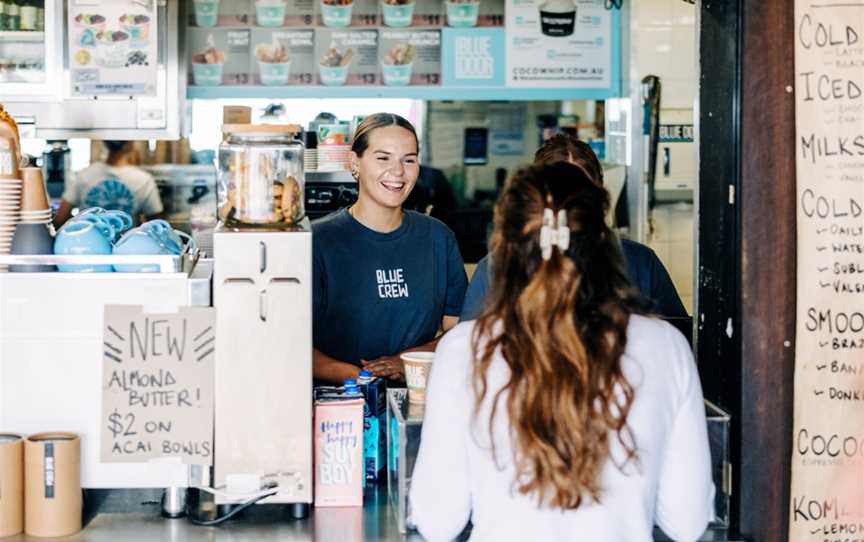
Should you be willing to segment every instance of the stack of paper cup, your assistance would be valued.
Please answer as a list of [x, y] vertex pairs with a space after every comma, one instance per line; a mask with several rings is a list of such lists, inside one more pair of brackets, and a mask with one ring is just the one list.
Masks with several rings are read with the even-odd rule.
[[304, 150], [304, 171], [316, 171], [318, 168], [318, 153], [317, 148], [309, 149], [308, 148]]
[[[20, 219], [20, 209], [22, 181], [19, 179], [0, 179], [0, 255], [6, 255], [10, 253], [13, 238], [15, 229]], [[7, 271], [7, 266], [0, 266], [0, 271]]]
[[350, 169], [350, 155], [351, 145], [318, 145], [317, 152], [317, 171], [340, 171]]
[[28, 536], [49, 537], [67, 536], [82, 530], [82, 497], [80, 479], [80, 440], [77, 435], [70, 433], [42, 433], [29, 436], [25, 443], [25, 531]]
[[50, 206], [46, 189], [42, 174], [41, 168], [29, 167], [21, 169], [22, 185], [20, 204], [20, 222], [32, 224], [47, 224], [51, 223], [52, 217], [52, 210]]
[[416, 404], [425, 403], [426, 397], [426, 390], [428, 378], [434, 358], [434, 352], [407, 352], [400, 355], [404, 365], [409, 403], [414, 403]]
[[20, 435], [8, 434], [0, 434], [0, 538], [14, 535], [22, 532], [24, 527], [24, 452], [23, 439]]

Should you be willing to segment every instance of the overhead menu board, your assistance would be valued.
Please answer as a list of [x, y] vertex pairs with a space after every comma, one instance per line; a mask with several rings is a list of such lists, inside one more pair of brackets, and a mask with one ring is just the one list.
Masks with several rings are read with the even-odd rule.
[[162, 457], [180, 457], [185, 463], [211, 465], [213, 458], [213, 389], [215, 346], [215, 309], [183, 307], [175, 313], [160, 314], [147, 312], [140, 306], [109, 305], [105, 307], [103, 339], [103, 355], [101, 457], [103, 462], [140, 462]]
[[73, 96], [113, 95], [130, 96], [155, 95], [157, 79], [158, 29], [154, 0], [68, 0], [67, 62], [69, 67], [70, 83], [69, 93]]
[[557, 89], [594, 91], [593, 98], [616, 96], [620, 91], [618, 24], [620, 12], [606, 9], [602, 0], [314, 0], [240, 0], [229, 2], [214, 0], [188, 0], [187, 43], [190, 88], [192, 97], [255, 96], [251, 91], [231, 93], [230, 88], [267, 86], [260, 93], [269, 97], [289, 95], [292, 89], [315, 86], [327, 95], [347, 96], [350, 91], [389, 89], [388, 95], [399, 95], [399, 87], [409, 87], [405, 93], [416, 97], [416, 89], [445, 89], [480, 88], [488, 99], [496, 99], [496, 90]]
[[795, 69], [797, 192], [797, 297], [794, 423], [789, 541], [859, 540], [864, 534], [864, 76], [864, 3], [817, 0], [795, 0]]

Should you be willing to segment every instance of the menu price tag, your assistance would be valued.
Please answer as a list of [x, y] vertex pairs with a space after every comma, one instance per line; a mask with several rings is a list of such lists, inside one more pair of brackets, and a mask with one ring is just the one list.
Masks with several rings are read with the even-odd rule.
[[145, 312], [142, 306], [108, 305], [104, 313], [101, 433], [101, 458], [103, 462], [141, 462], [160, 457], [180, 457], [184, 463], [211, 465], [213, 452], [213, 389], [215, 346], [215, 309], [182, 307], [175, 313], [158, 314]]
[[864, 2], [828, 3], [811, 0], [795, 0], [795, 64], [797, 203], [797, 303], [792, 476], [789, 541], [851, 540], [861, 536], [864, 519], [864, 324], [864, 116], [861, 97], [864, 40]]

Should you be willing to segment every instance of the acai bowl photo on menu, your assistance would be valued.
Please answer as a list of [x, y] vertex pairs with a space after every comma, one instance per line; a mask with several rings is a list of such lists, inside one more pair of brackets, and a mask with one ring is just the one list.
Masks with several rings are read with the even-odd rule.
[[122, 29], [127, 32], [130, 38], [130, 45], [133, 47], [146, 47], [149, 40], [150, 20], [150, 16], [143, 14], [136, 14], [128, 13], [121, 16], [119, 20]]

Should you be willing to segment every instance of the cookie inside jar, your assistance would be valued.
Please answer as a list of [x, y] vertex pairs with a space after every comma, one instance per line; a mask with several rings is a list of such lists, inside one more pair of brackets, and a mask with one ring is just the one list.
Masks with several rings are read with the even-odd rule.
[[297, 125], [257, 125], [236, 124], [223, 126], [224, 139], [219, 150], [219, 218], [228, 226], [293, 226], [305, 217], [304, 205], [303, 144], [299, 137], [303, 130]]

